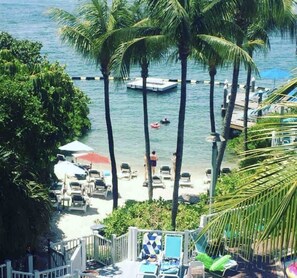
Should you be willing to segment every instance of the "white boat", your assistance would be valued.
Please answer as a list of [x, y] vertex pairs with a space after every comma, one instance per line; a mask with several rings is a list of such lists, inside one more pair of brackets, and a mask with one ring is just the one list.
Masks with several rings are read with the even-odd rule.
[[[166, 91], [177, 87], [178, 82], [167, 81], [162, 79], [156, 78], [147, 78], [147, 90], [153, 91], [160, 92]], [[138, 78], [133, 81], [128, 83], [127, 84], [127, 88], [136, 89], [142, 89], [142, 78]]]

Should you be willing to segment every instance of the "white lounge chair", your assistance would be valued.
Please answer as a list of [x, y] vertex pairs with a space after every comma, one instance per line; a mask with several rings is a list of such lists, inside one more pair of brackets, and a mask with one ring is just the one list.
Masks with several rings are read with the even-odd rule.
[[182, 186], [188, 186], [192, 187], [193, 185], [191, 179], [191, 174], [188, 172], [182, 172], [180, 178], [179, 185]]
[[168, 165], [164, 165], [160, 167], [160, 175], [162, 178], [163, 179], [171, 179], [171, 169]]
[[162, 177], [161, 177], [157, 175], [153, 175], [152, 180], [152, 186], [157, 187], [163, 187], [165, 190], [166, 186], [164, 182], [163, 183]]

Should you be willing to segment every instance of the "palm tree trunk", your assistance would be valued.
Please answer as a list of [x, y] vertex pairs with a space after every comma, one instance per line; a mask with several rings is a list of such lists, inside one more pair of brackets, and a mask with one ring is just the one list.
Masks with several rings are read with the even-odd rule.
[[216, 68], [212, 66], [209, 67], [210, 83], [210, 93], [209, 97], [210, 115], [210, 120], [211, 132], [214, 133], [216, 132], [215, 122], [214, 105], [214, 85], [216, 72]]
[[181, 170], [183, 153], [184, 135], [184, 123], [185, 119], [186, 101], [186, 92], [187, 94], [186, 87], [187, 67], [187, 63], [188, 51], [186, 50], [180, 51], [181, 69], [181, 93], [179, 113], [178, 129], [177, 138], [176, 160], [176, 164], [173, 195], [172, 210], [172, 215], [171, 224], [174, 231], [176, 228], [176, 220], [178, 208], [178, 200], [179, 182]]
[[[248, 149], [248, 117], [249, 99], [250, 90], [251, 74], [251, 66], [248, 65], [247, 77], [246, 86], [245, 96], [244, 111], [244, 125], [243, 129], [244, 137], [244, 151], [247, 151]], [[249, 51], [249, 55], [251, 56], [252, 59], [252, 51]]]
[[142, 89], [143, 95], [143, 111], [144, 129], [145, 143], [145, 147], [146, 165], [148, 173], [148, 193], [149, 201], [152, 201], [153, 197], [152, 175], [150, 159], [150, 139], [149, 135], [148, 118], [147, 96], [147, 87], [148, 67], [149, 63], [144, 58], [141, 62], [141, 74], [143, 86], [143, 91]]
[[114, 146], [113, 133], [111, 119], [110, 115], [109, 94], [109, 71], [106, 69], [101, 69], [103, 75], [104, 83], [104, 95], [105, 111], [105, 115], [107, 130], [109, 146], [109, 150], [111, 163], [112, 178], [112, 182], [113, 204], [113, 210], [117, 209], [118, 205], [118, 184], [117, 171], [115, 155], [114, 150]]
[[216, 169], [220, 169], [229, 137], [230, 133], [230, 126], [236, 99], [238, 86], [238, 80], [240, 67], [240, 63], [237, 59], [234, 61], [233, 74], [233, 78], [232, 83], [231, 94], [226, 114], [224, 121], [224, 127], [222, 135], [224, 137], [225, 141], [221, 142], [218, 154], [216, 166]]

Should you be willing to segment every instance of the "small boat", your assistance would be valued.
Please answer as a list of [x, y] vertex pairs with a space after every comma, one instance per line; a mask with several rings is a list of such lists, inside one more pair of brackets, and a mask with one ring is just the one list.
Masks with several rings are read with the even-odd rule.
[[155, 128], [156, 129], [160, 128], [160, 124], [157, 122], [153, 123], [150, 124], [151, 128]]
[[169, 124], [170, 122], [171, 121], [167, 118], [163, 118], [160, 122], [162, 124]]

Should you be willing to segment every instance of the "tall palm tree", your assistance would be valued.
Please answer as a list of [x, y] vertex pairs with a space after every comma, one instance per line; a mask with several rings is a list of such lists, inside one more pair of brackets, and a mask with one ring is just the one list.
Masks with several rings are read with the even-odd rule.
[[[282, 34], [288, 34], [292, 36], [296, 35], [294, 30], [296, 27], [295, 20], [296, 20], [292, 10], [292, 5], [287, 5], [284, 10], [284, 14], [280, 17], [275, 17], [272, 13], [271, 17], [264, 21], [261, 16], [258, 18], [256, 23], [251, 24], [248, 28], [247, 36], [247, 40], [248, 40], [245, 47], [252, 58], [254, 51], [261, 50], [265, 52], [270, 49], [269, 35], [268, 32], [279, 32]], [[244, 126], [243, 130], [244, 136], [244, 151], [248, 151], [248, 144], [247, 140], [248, 136], [248, 114], [249, 102], [250, 84], [252, 71], [250, 67], [247, 67], [247, 73], [244, 109]], [[260, 39], [263, 43], [257, 43]]]
[[108, 137], [110, 158], [111, 160], [113, 198], [113, 209], [118, 208], [118, 183], [116, 162], [114, 148], [114, 143], [112, 125], [110, 113], [109, 88], [109, 82], [111, 58], [118, 43], [114, 35], [115, 31], [128, 26], [131, 24], [132, 16], [130, 13], [125, 0], [113, 0], [110, 7], [107, 0], [91, 0], [80, 5], [77, 10], [77, 14], [72, 14], [66, 11], [59, 9], [51, 9], [49, 14], [63, 27], [60, 29], [62, 40], [68, 43], [86, 58], [97, 63], [95, 64], [100, 67], [104, 82], [104, 93], [105, 115]]
[[162, 49], [166, 49], [167, 45], [164, 42], [164, 36], [155, 35], [160, 32], [159, 28], [154, 28], [150, 26], [146, 27], [139, 27], [140, 23], [139, 22], [136, 26], [129, 28], [129, 36], [136, 37], [121, 44], [117, 50], [114, 59], [115, 68], [121, 68], [121, 75], [125, 77], [129, 75], [130, 68], [130, 64], [135, 64], [139, 65], [141, 69], [143, 101], [143, 111], [145, 146], [146, 166], [148, 169], [148, 192], [149, 200], [153, 200], [152, 174], [150, 160], [150, 148], [149, 127], [148, 118], [147, 95], [147, 82], [149, 63], [152, 61], [158, 61], [163, 57], [163, 53]]
[[181, 84], [180, 101], [179, 114], [177, 138], [176, 155], [176, 164], [174, 184], [172, 210], [172, 215], [171, 224], [173, 229], [175, 229], [176, 223], [176, 219], [178, 208], [178, 200], [179, 182], [181, 170], [183, 154], [184, 132], [184, 126], [186, 106], [187, 92], [186, 85], [188, 56], [189, 56], [193, 39], [192, 32], [192, 13], [196, 13], [196, 9], [194, 9], [192, 1], [166, 0], [147, 0], [151, 17], [158, 22], [163, 34], [170, 38], [172, 46], [176, 47], [177, 51], [176, 52], [177, 57], [180, 61], [181, 67]]
[[[198, 35], [197, 38], [199, 38], [199, 46], [200, 47], [196, 48], [193, 56], [196, 60], [200, 61], [204, 64], [208, 65], [208, 69], [210, 78], [210, 92], [209, 96], [210, 118], [210, 133], [215, 135], [216, 131], [214, 111], [214, 95], [215, 77], [217, 70], [217, 66], [223, 67], [231, 63], [235, 58], [239, 58], [242, 62], [250, 67], [250, 69], [254, 69], [255, 66], [251, 58], [246, 51], [245, 51], [232, 42], [220, 37], [216, 37], [209, 35]], [[215, 186], [218, 175], [217, 171], [212, 176], [214, 179], [213, 183]], [[213, 146], [214, 150], [217, 150], [217, 142], [213, 142]], [[203, 52], [199, 52], [199, 48], [200, 48]], [[222, 21], [221, 27], [224, 23]]]
[[[168, 37], [171, 42], [171, 44], [176, 50], [174, 53], [181, 64], [181, 91], [178, 126], [176, 153], [176, 165], [173, 195], [172, 214], [172, 218], [171, 222], [173, 229], [175, 229], [178, 204], [178, 200], [179, 182], [181, 170], [183, 154], [184, 130], [187, 90], [186, 91], [187, 68], [188, 59], [194, 47], [199, 47], [199, 42], [201, 37], [196, 34], [209, 34], [208, 33], [213, 34], [209, 26], [215, 25], [218, 26], [216, 19], [226, 16], [225, 10], [233, 7], [225, 1], [216, 1], [215, 3], [203, 0], [191, 1], [166, 0], [161, 1], [155, 0], [147, 0], [150, 9], [151, 17], [158, 22], [161, 29], [162, 29], [161, 33]], [[219, 49], [219, 44], [216, 40], [216, 48]]]
[[[232, 22], [234, 28], [232, 29], [236, 32], [231, 33], [231, 37], [235, 39], [236, 44], [240, 47], [243, 47], [250, 26], [258, 21], [259, 16], [263, 22], [268, 21], [272, 18], [278, 18], [281, 20], [289, 9], [291, 9], [294, 1], [290, 0], [274, 0], [270, 1], [264, 0], [258, 1], [254, 0], [242, 1], [235, 1], [229, 0], [237, 6], [232, 12], [234, 15]], [[238, 80], [240, 68], [240, 62], [239, 58], [234, 60], [233, 70], [231, 92], [230, 100], [228, 106], [226, 115], [224, 122], [223, 136], [226, 140], [222, 142], [220, 147], [216, 165], [217, 169], [220, 169], [224, 154], [227, 144], [229, 137], [231, 120], [235, 104], [238, 86]]]
[[[220, 197], [216, 197], [212, 208], [215, 213], [208, 225], [205, 227], [205, 231], [211, 231], [211, 236], [219, 241], [224, 240], [224, 232], [228, 226], [228, 239], [229, 245], [239, 249], [240, 255], [249, 260], [258, 255], [263, 258], [280, 258], [288, 254], [296, 254], [297, 250], [297, 237], [296, 233], [297, 225], [297, 189], [296, 170], [297, 162], [295, 153], [292, 150], [296, 143], [294, 143], [290, 146], [282, 146], [259, 149], [245, 153], [250, 158], [256, 158], [260, 156], [264, 156], [268, 158], [262, 163], [250, 166], [241, 170], [243, 172], [250, 172], [249, 176], [242, 180], [242, 184], [236, 188], [236, 191]], [[285, 117], [297, 117], [296, 112], [297, 107], [295, 102], [290, 102], [286, 95], [297, 87], [297, 78], [295, 78], [273, 93], [264, 104], [271, 104], [277, 101], [280, 106], [285, 106], [290, 110], [288, 115], [279, 115], [265, 116], [274, 119], [273, 123], [268, 124], [263, 124], [263, 141], [272, 138], [266, 134], [274, 131], [279, 131], [296, 136], [295, 130], [297, 126], [294, 122], [284, 125], [281, 120]], [[279, 121], [274, 120], [278, 117]]]

